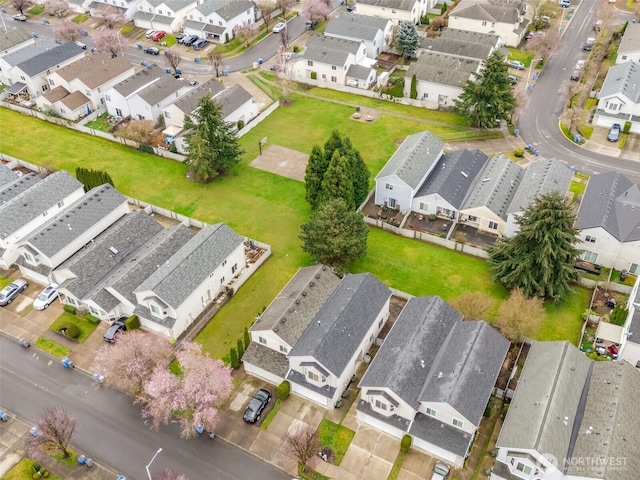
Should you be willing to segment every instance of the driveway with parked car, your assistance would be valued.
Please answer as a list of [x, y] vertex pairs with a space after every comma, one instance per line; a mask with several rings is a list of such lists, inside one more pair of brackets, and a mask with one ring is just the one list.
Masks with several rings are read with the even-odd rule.
[[5, 287], [0, 293], [0, 306], [5, 306], [9, 304], [18, 297], [20, 293], [27, 289], [28, 285], [27, 281], [23, 279], [16, 279], [10, 284]]

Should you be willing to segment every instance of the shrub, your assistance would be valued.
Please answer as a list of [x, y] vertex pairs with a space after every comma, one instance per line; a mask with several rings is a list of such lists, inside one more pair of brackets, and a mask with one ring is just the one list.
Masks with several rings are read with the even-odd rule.
[[238, 356], [237, 352], [235, 348], [231, 348], [230, 351], [230, 364], [232, 369], [236, 369], [239, 368], [239, 363]]
[[246, 326], [244, 329], [243, 337], [244, 335], [244, 346], [245, 352], [251, 342], [250, 335]]
[[244, 349], [243, 340], [241, 339], [237, 339], [237, 348], [238, 358], [241, 359], [244, 354]]
[[632, 123], [628, 121], [626, 122], [625, 123], [623, 129], [623, 133], [629, 133], [632, 125]]
[[74, 314], [76, 313], [76, 307], [71, 305], [66, 304], [62, 307], [64, 311], [69, 313]]
[[290, 393], [290, 385], [289, 381], [285, 380], [276, 388], [276, 393], [277, 397], [281, 400], [285, 400], [289, 397]]
[[310, 75], [310, 78], [314, 80], [318, 79], [317, 78], [317, 72], [313, 71], [312, 71]]
[[139, 328], [140, 327], [140, 323], [139, 319], [137, 315], [131, 315], [124, 322], [127, 329], [128, 330], [134, 330]]
[[441, 10], [441, 15], [443, 15], [447, 12], [448, 8], [448, 6], [446, 2], [442, 5]]
[[169, 151], [172, 153], [178, 153], [177, 151], [177, 147], [175, 141], [169, 144]]
[[495, 402], [493, 397], [491, 397], [485, 409], [483, 416], [487, 418], [491, 417], [492, 414], [495, 406]]
[[36, 480], [41, 478], [41, 474], [39, 472], [35, 472], [32, 476], [32, 478]]
[[293, 53], [298, 53], [300, 51], [300, 47], [298, 45], [294, 45], [293, 48]]
[[100, 323], [100, 319], [90, 314], [87, 314], [85, 317], [86, 320], [93, 324], [97, 324]]
[[400, 451], [405, 454], [408, 453], [412, 443], [412, 437], [409, 435], [404, 435], [402, 438], [400, 446]]
[[74, 324], [70, 324], [66, 327], [66, 331], [64, 334], [68, 337], [75, 339], [76, 338], [80, 335], [80, 329]]
[[155, 154], [155, 153], [152, 147], [146, 144], [140, 144], [138, 148], [141, 151], [146, 153]]
[[429, 221], [435, 221], [437, 219], [437, 215], [435, 214], [429, 214], [427, 217]]
[[240, 118], [237, 122], [237, 126], [238, 130], [241, 130], [245, 125], [245, 121], [241, 119]]
[[514, 156], [520, 158], [524, 157], [524, 153], [525, 153], [524, 149], [520, 148], [516, 148], [514, 151]]
[[44, 478], [48, 478], [50, 474], [48, 470], [44, 470], [42, 473], [42, 475]]

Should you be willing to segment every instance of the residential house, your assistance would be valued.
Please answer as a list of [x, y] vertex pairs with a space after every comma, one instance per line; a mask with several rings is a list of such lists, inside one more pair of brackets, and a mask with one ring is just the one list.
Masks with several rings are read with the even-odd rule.
[[619, 353], [619, 358], [624, 361], [628, 362], [635, 367], [640, 368], [640, 275], [636, 274], [636, 280], [628, 300], [627, 305], [628, 315], [623, 330], [622, 344]]
[[[19, 175], [7, 166], [0, 162], [0, 196], [5, 188], [16, 181], [23, 176], [21, 171]], [[4, 203], [10, 198], [4, 197], [0, 197], [0, 204]]]
[[146, 29], [163, 30], [169, 33], [175, 33], [181, 30], [187, 13], [195, 7], [197, 3], [196, 0], [139, 0], [138, 9], [133, 16], [135, 26], [141, 28]]
[[[30, 35], [31, 41], [22, 42], [12, 48], [7, 49], [7, 53], [0, 54], [0, 82], [11, 87], [14, 82], [10, 73], [13, 68], [17, 65], [44, 52], [51, 50], [57, 46], [54, 40], [46, 38], [38, 39], [37, 43]], [[26, 89], [26, 84], [19, 81], [20, 85], [15, 88]], [[11, 45], [9, 39], [7, 39], [7, 45]], [[19, 93], [19, 91], [14, 91], [13, 94]], [[17, 38], [21, 38], [19, 34]]]
[[[134, 74], [134, 66], [123, 57], [112, 58], [111, 54], [104, 52], [98, 52], [87, 56], [56, 71], [51, 73], [47, 78], [51, 90], [46, 94], [38, 98], [36, 102], [40, 109], [52, 109], [64, 118], [75, 120], [94, 111], [106, 111], [104, 93], [118, 83]], [[74, 110], [70, 104], [76, 96], [77, 103], [81, 105]], [[84, 107], [84, 111], [77, 111], [77, 115], [73, 115], [72, 111]]]
[[526, 478], [545, 480], [575, 480], [590, 479], [613, 480], [634, 480], [640, 467], [640, 458], [637, 454], [637, 445], [632, 441], [640, 431], [640, 418], [636, 413], [637, 397], [640, 393], [640, 371], [626, 362], [594, 362], [567, 341], [558, 342], [534, 342], [529, 352], [496, 444], [498, 452], [490, 478], [501, 480], [519, 480]]
[[431, 109], [450, 108], [461, 94], [468, 81], [474, 80], [482, 65], [480, 61], [467, 58], [463, 58], [429, 51], [422, 53], [416, 62], [412, 63], [405, 74], [404, 81], [403, 95], [409, 99], [412, 94], [412, 87], [414, 75], [416, 80], [416, 99], [422, 101], [425, 107]]
[[120, 11], [128, 20], [132, 20], [134, 15], [137, 11], [141, 0], [92, 0], [89, 5], [89, 11], [92, 17], [100, 17], [107, 13], [115, 11]]
[[[9, 72], [13, 86], [23, 85], [22, 89], [26, 89], [32, 97], [36, 97], [48, 91], [49, 87], [47, 80], [47, 76], [53, 72], [80, 59], [84, 56], [85, 52], [73, 42], [67, 42], [60, 44], [56, 44], [51, 48], [47, 48], [34, 56], [14, 65]], [[10, 57], [19, 55], [23, 49], [3, 57], [5, 61], [9, 62]], [[38, 42], [31, 46], [25, 47], [26, 49], [37, 48], [44, 42]]]
[[127, 199], [110, 185], [106, 184], [90, 190], [80, 198], [53, 216], [45, 223], [30, 232], [16, 244], [20, 256], [15, 262], [19, 267], [23, 275], [43, 284], [48, 284], [52, 271], [108, 227], [116, 220], [128, 212]]
[[330, 20], [326, 27], [324, 34], [327, 36], [360, 42], [363, 42], [366, 46], [366, 56], [375, 60], [380, 53], [388, 50], [393, 34], [393, 23], [388, 19], [383, 18], [357, 14], [348, 12], [343, 12], [336, 18]]
[[19, 257], [18, 245], [20, 241], [79, 199], [84, 195], [84, 189], [82, 184], [66, 171], [60, 171], [52, 174], [43, 179], [32, 173], [22, 176], [0, 186], [0, 267], [6, 269], [12, 266]]
[[374, 17], [378, 17], [391, 20], [394, 25], [405, 23], [419, 24], [422, 16], [426, 15], [427, 11], [436, 5], [436, 0], [358, 0], [357, 5], [358, 12], [363, 15]]
[[511, 343], [485, 321], [463, 321], [463, 316], [437, 296], [411, 298], [402, 310], [359, 384], [361, 397], [356, 409], [356, 419], [400, 439], [407, 434], [412, 437], [412, 445], [459, 468], [463, 466]]
[[503, 44], [509, 47], [517, 47], [521, 42], [529, 24], [529, 20], [525, 18], [526, 4], [521, 2], [506, 3], [495, 0], [462, 0], [450, 13], [448, 27], [454, 29], [499, 35]]
[[439, 38], [444, 38], [454, 40], [458, 42], [462, 41], [469, 44], [476, 44], [477, 43], [489, 46], [494, 50], [500, 48], [503, 44], [501, 37], [496, 34], [478, 32], [465, 30], [461, 30], [450, 27], [447, 27], [441, 30]]
[[375, 205], [383, 205], [403, 211], [410, 209], [416, 193], [425, 180], [434, 168], [443, 153], [444, 143], [437, 137], [428, 131], [408, 136], [375, 178]]
[[28, 45], [35, 43], [35, 40], [31, 34], [21, 27], [5, 29], [0, 29], [0, 57], [1, 57], [14, 52]]
[[326, 266], [318, 265], [300, 269], [257, 320], [250, 330], [251, 342], [242, 359], [245, 371], [275, 384], [287, 379], [290, 383], [292, 392], [309, 399], [326, 408], [333, 408], [350, 382], [359, 364], [363, 361], [389, 314], [391, 291], [369, 273], [348, 275], [341, 279]]
[[69, 0], [69, 6], [70, 10], [76, 13], [81, 14], [89, 13], [90, 9], [89, 6], [93, 0]]
[[[365, 81], [367, 88], [376, 81], [376, 70], [370, 67], [374, 61], [366, 57], [367, 47], [365, 43], [322, 35], [312, 35], [307, 42], [306, 47], [302, 54], [293, 56], [290, 60], [292, 68], [292, 76], [296, 79], [302, 81], [310, 79], [345, 85], [349, 78], [348, 74], [352, 66], [358, 65], [368, 69]], [[358, 71], [352, 71], [359, 83], [362, 72]]]
[[196, 4], [194, 8], [187, 13], [184, 25], [184, 33], [198, 36], [214, 42], [222, 43], [227, 42], [234, 37], [234, 29], [239, 26], [256, 22], [259, 12], [256, 3], [252, 0], [205, 0]]
[[417, 52], [418, 57], [425, 52], [435, 52], [471, 60], [483, 61], [487, 59], [492, 52], [500, 47], [501, 43], [500, 37], [496, 35], [445, 28], [440, 36], [434, 37], [423, 37], [420, 42], [420, 46]]
[[579, 208], [575, 226], [580, 232], [577, 248], [583, 252], [581, 256], [585, 260], [611, 268], [628, 271], [634, 274], [640, 274], [640, 186], [633, 183], [619, 172], [591, 175]]
[[630, 123], [629, 133], [640, 133], [640, 61], [630, 61], [610, 67], [601, 89], [597, 107], [593, 120], [594, 124], [607, 128], [616, 123], [624, 127], [626, 122]]
[[629, 61], [633, 61], [640, 64], [640, 23], [628, 23], [625, 28], [623, 36], [617, 51], [616, 64], [621, 64]]

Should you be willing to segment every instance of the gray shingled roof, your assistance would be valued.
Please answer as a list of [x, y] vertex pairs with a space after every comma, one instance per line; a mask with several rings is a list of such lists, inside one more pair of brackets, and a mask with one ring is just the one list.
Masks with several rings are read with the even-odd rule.
[[[13, 177], [9, 183], [4, 183], [0, 188], [0, 212], [5, 204], [6, 203], [23, 192], [29, 189], [34, 185], [41, 180], [35, 173], [30, 173], [21, 177], [17, 177], [11, 170], [8, 169]], [[0, 236], [2, 235], [2, 231], [0, 228]]]
[[373, 41], [380, 30], [384, 32], [389, 20], [377, 17], [355, 14], [357, 13], [343, 12], [338, 18], [330, 20], [325, 30], [325, 35], [346, 37], [360, 40]]
[[[2, 191], [3, 187], [5, 187], [10, 183], [15, 182], [19, 177], [11, 169], [4, 165], [5, 164], [0, 163], [0, 196]], [[0, 206], [3, 202], [2, 197], [0, 197]]]
[[437, 37], [423, 37], [420, 43], [420, 48], [429, 51], [442, 53], [462, 57], [472, 58], [480, 60], [485, 60], [492, 51], [492, 47], [488, 45], [480, 43], [469, 42], [465, 40], [459, 40], [451, 38]]
[[286, 355], [280, 352], [267, 347], [256, 342], [251, 342], [249, 346], [245, 351], [241, 361], [257, 366], [281, 378], [285, 377], [289, 368], [289, 363]]
[[309, 356], [335, 375], [339, 377], [353, 357], [363, 340], [391, 295], [391, 290], [369, 273], [346, 275], [338, 286], [319, 311], [289, 354], [289, 357]]
[[[126, 215], [110, 226], [90, 243], [67, 260], [55, 270], [59, 271], [68, 270], [74, 275], [60, 285], [67, 290], [76, 298], [82, 299], [93, 289], [102, 288], [104, 279], [117, 269], [134, 258], [138, 249], [164, 228], [142, 209]], [[112, 253], [111, 248], [117, 250], [116, 254]]]
[[147, 2], [156, 8], [161, 5], [165, 5], [174, 11], [177, 11], [191, 4], [196, 4], [195, 0], [191, 1], [187, 0], [188, 1], [182, 0], [147, 0]]
[[412, 11], [417, 2], [416, 0], [358, 0], [358, 3], [382, 7], [390, 9], [400, 10], [405, 11]]
[[5, 238], [25, 225], [70, 195], [75, 191], [82, 188], [82, 184], [66, 171], [58, 171], [36, 183], [33, 178], [24, 178], [11, 188], [19, 188], [29, 183], [31, 187], [0, 205], [0, 237]]
[[480, 66], [480, 61], [430, 51], [426, 51], [410, 66], [405, 75], [405, 77], [411, 78], [414, 74], [418, 80], [457, 87], [462, 89], [478, 70]]
[[16, 65], [17, 67], [30, 76], [36, 75], [41, 73], [73, 58], [80, 55], [84, 55], [84, 51], [77, 45], [73, 42], [66, 42], [39, 54]]
[[230, 87], [221, 92], [215, 97], [215, 101], [220, 105], [222, 114], [224, 118], [236, 111], [240, 107], [252, 99], [252, 95], [240, 85], [237, 84]]
[[109, 52], [98, 52], [87, 56], [60, 69], [56, 73], [69, 82], [77, 78], [90, 88], [96, 88], [133, 68], [132, 64], [121, 55], [113, 59]]
[[507, 448], [530, 449], [545, 454], [550, 454], [560, 461], [568, 457], [574, 423], [579, 412], [584, 386], [590, 375], [592, 362], [581, 352], [566, 341], [560, 342], [536, 342], [532, 345], [516, 388], [515, 396], [512, 401], [495, 446]]
[[517, 21], [520, 13], [518, 7], [512, 4], [506, 4], [497, 2], [493, 2], [485, 0], [462, 0], [454, 10], [449, 14], [452, 16], [500, 23], [515, 24]]
[[514, 162], [503, 154], [490, 158], [470, 194], [464, 202], [462, 209], [468, 209], [480, 207], [486, 207], [505, 221], [507, 217], [507, 210], [518, 188], [524, 173], [522, 169]]
[[291, 347], [295, 346], [301, 336], [324, 304], [340, 283], [340, 278], [329, 267], [321, 265], [300, 268], [273, 300], [250, 329], [255, 332], [271, 330], [281, 338]]
[[508, 213], [520, 212], [533, 203], [536, 197], [553, 192], [558, 192], [563, 198], [566, 194], [573, 178], [573, 174], [569, 168], [559, 161], [551, 159], [550, 160], [538, 161], [530, 164], [525, 170], [521, 181], [508, 209]]
[[24, 241], [46, 256], [50, 258], [81, 236], [90, 228], [101, 222], [103, 218], [126, 203], [127, 199], [108, 183], [94, 188], [54, 217], [34, 231]]
[[407, 137], [402, 144], [385, 165], [375, 179], [396, 175], [403, 181], [412, 188], [417, 188], [424, 175], [431, 169], [433, 165], [439, 158], [442, 153], [445, 144], [437, 137], [429, 131], [425, 131]]
[[172, 75], [165, 75], [154, 82], [145, 86], [137, 92], [137, 95], [150, 105], [154, 106], [161, 101], [172, 95], [175, 95], [181, 88], [185, 87], [185, 83], [176, 78]]
[[634, 184], [619, 172], [591, 175], [578, 212], [575, 227], [581, 230], [592, 228], [602, 227], [621, 242], [628, 242], [640, 240], [640, 186]]
[[632, 61], [627, 62], [610, 67], [600, 92], [600, 98], [605, 98], [612, 95], [622, 94], [629, 98], [634, 104], [640, 104], [640, 64]]
[[16, 28], [0, 29], [0, 51], [5, 51], [20, 44], [29, 40], [32, 38], [31, 34], [21, 27]]
[[415, 197], [437, 194], [457, 209], [461, 207], [462, 203], [475, 183], [478, 176], [488, 161], [488, 156], [478, 149], [472, 150], [463, 149], [449, 153], [445, 153], [441, 158], [433, 171], [417, 192]]
[[255, 2], [248, 0], [236, 0], [229, 2], [225, 5], [217, 10], [217, 14], [222, 18], [227, 21], [228, 21], [243, 13], [243, 12], [247, 10], [252, 9], [256, 6]]
[[214, 97], [224, 90], [224, 86], [214, 78], [212, 78], [186, 93], [173, 103], [174, 105], [182, 111], [186, 115], [192, 113], [198, 105], [198, 103], [203, 96], [207, 95]]
[[623, 36], [617, 51], [618, 55], [629, 53], [640, 52], [640, 23], [627, 23]]
[[442, 422], [438, 419], [421, 413], [417, 413], [410, 427], [409, 433], [414, 436], [455, 454], [460, 457], [464, 458], [468, 451], [470, 443], [473, 439], [473, 435], [470, 435], [462, 430]]
[[149, 84], [156, 81], [160, 78], [167, 77], [166, 71], [155, 64], [153, 64], [143, 69], [119, 83], [114, 86], [113, 88], [124, 97], [127, 97]]
[[12, 66], [15, 66], [52, 49], [59, 45], [52, 39], [48, 38], [44, 38], [32, 44], [28, 45], [16, 51], [4, 56], [3, 59], [6, 63]]
[[484, 44], [495, 48], [500, 40], [500, 36], [495, 34], [477, 32], [455, 29], [446, 27], [440, 33], [440, 38], [446, 38], [454, 40], [461, 41]]
[[362, 80], [366, 80], [368, 79], [372, 69], [368, 67], [355, 64], [352, 64], [349, 68], [346, 75], [348, 77], [354, 78]]
[[344, 66], [350, 54], [356, 54], [360, 46], [360, 42], [321, 35], [311, 35], [308, 40], [304, 51], [301, 58], [322, 63], [338, 66]]
[[178, 308], [191, 293], [238, 247], [245, 240], [223, 222], [207, 226], [201, 230], [134, 291], [152, 291], [154, 295], [174, 308]]

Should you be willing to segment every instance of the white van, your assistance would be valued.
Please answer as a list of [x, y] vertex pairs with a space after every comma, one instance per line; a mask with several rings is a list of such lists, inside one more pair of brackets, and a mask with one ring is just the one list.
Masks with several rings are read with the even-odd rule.
[[570, 0], [559, 0], [559, 3], [562, 8], [568, 8], [572, 5], [571, 4]]

